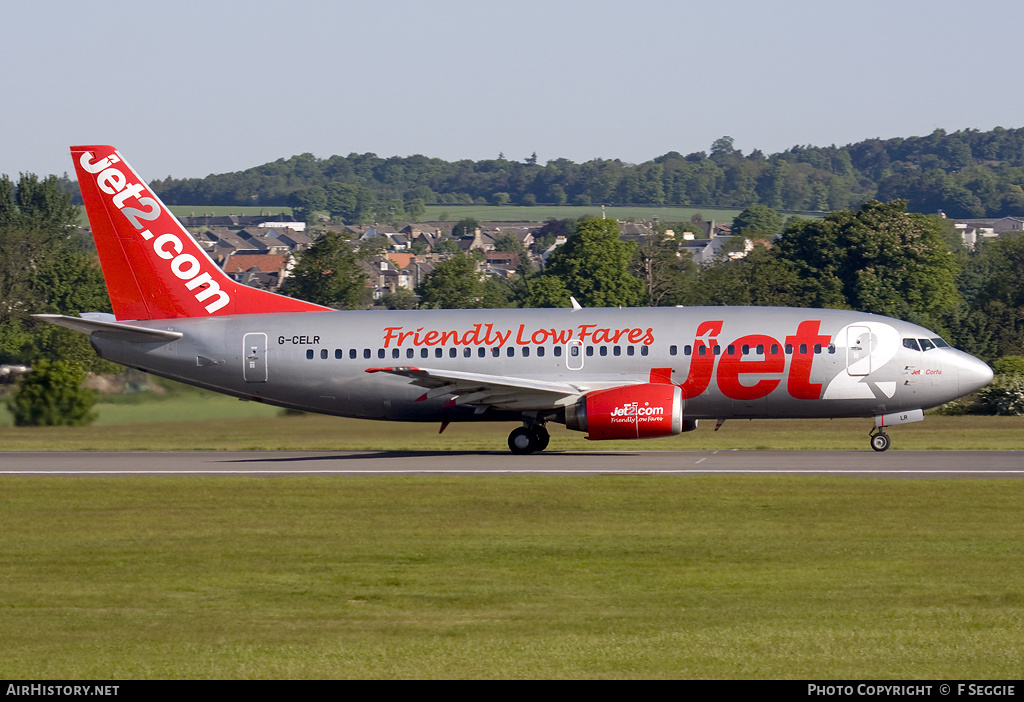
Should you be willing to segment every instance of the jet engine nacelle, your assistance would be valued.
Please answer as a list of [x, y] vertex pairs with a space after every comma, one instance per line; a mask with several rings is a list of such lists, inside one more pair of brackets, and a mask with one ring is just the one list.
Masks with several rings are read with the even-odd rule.
[[[614, 388], [588, 393], [575, 404], [566, 408], [566, 426], [570, 429], [587, 432], [589, 440], [630, 439], [661, 437], [679, 434], [684, 430], [682, 393], [678, 386], [670, 384], [652, 384], [648, 383]], [[695, 429], [696, 424], [687, 422], [687, 430]]]

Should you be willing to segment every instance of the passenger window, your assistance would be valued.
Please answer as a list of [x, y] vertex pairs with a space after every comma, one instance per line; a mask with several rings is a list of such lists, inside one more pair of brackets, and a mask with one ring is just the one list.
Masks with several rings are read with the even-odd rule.
[[626, 350], [627, 352], [627, 356], [631, 357], [635, 355], [635, 349], [633, 346], [629, 346]]
[[484, 347], [478, 347], [478, 354], [477, 354], [479, 358], [484, 358], [486, 355], [486, 348]]
[[428, 358], [429, 354], [429, 349], [425, 348], [420, 349], [420, 357], [424, 359]]
[[[741, 350], [743, 355], [749, 355], [750, 351], [750, 346], [748, 345], [742, 345]], [[732, 347], [730, 345], [730, 349], [729, 353], [731, 354], [733, 353], [731, 350]]]
[[522, 348], [522, 353], [523, 357], [528, 357], [530, 354], [530, 349], [527, 345]]
[[772, 344], [771, 347], [771, 354], [775, 355], [779, 353], [779, 346], [776, 344]]
[[561, 357], [562, 353], [562, 348], [561, 346], [557, 346], [553, 348], [553, 353], [555, 357]]
[[313, 349], [308, 349], [306, 352], [306, 358], [310, 360], [314, 358], [314, 353]]
[[471, 357], [472, 353], [472, 349], [468, 347], [465, 347], [463, 353], [463, 357], [467, 358]]
[[378, 358], [383, 359], [385, 358], [385, 349], [381, 348], [382, 349], [378, 349], [378, 353], [377, 354]]
[[599, 347], [599, 352], [600, 356], [607, 356], [607, 350], [608, 352], [607, 346], [603, 346]]
[[364, 359], [370, 359], [371, 357], [371, 350], [367, 348], [368, 349], [364, 349], [363, 354]]
[[500, 356], [500, 348], [498, 347], [493, 347], [492, 350], [492, 357], [496, 358]]
[[692, 346], [690, 345], [685, 345], [684, 348], [684, 355], [689, 356], [692, 354]]
[[335, 352], [335, 359], [342, 359], [343, 357], [343, 351], [340, 349], [336, 349]]
[[785, 354], [790, 355], [792, 355], [793, 351], [793, 346], [790, 344], [786, 344], [784, 348], [785, 348]]
[[[735, 346], [731, 344], [727, 346], [727, 355], [735, 355]], [[743, 346], [741, 350], [744, 355], [749, 351], [749, 347]]]
[[821, 354], [822, 350], [822, 346], [819, 344], [815, 344], [814, 349], [814, 353], [817, 354]]
[[[613, 346], [613, 355], [617, 357], [621, 355], [621, 346]], [[676, 347], [672, 345], [671, 350], [671, 354], [674, 355], [676, 354]]]
[[587, 346], [586, 349], [586, 354], [588, 357], [593, 356], [594, 352], [594, 347], [592, 346]]
[[[716, 356], [721, 355], [721, 346], [716, 344], [713, 348], [713, 354]], [[642, 355], [647, 355], [644, 353], [642, 353]], [[647, 347], [642, 347], [645, 348]]]
[[409, 360], [410, 359], [414, 358], [414, 354], [415, 352], [413, 348], [408, 348], [406, 351], [406, 356]]
[[509, 346], [511, 347], [507, 347], [506, 353], [507, 357], [511, 357], [510, 358], [514, 356], [515, 351], [514, 347]]
[[[649, 354], [649, 347], [647, 346], [642, 346], [641, 348], [640, 346], [641, 355], [644, 356], [648, 356]], [[716, 345], [716, 349], [718, 348]]]
[[350, 349], [349, 354], [349, 358], [353, 360], [357, 358], [357, 350], [355, 349]]
[[400, 349], [396, 348], [395, 348], [393, 349], [392, 350], [392, 358], [396, 359], [400, 358]]
[[322, 349], [320, 353], [320, 358], [325, 360], [327, 359], [329, 354], [327, 349]]
[[439, 347], [438, 347], [436, 348], [435, 349], [435, 358], [442, 358], [443, 356], [443, 349]]
[[452, 358], [456, 358], [458, 353], [458, 349], [454, 347], [453, 347], [449, 349], [449, 357]]

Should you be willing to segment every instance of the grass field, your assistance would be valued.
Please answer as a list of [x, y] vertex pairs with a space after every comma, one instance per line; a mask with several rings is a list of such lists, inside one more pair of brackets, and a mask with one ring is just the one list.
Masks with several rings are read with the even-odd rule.
[[[123, 478], [2, 477], [0, 511], [0, 677], [9, 679], [596, 678], [1016, 679], [1024, 646], [1023, 480], [875, 480], [808, 477], [667, 477]], [[501, 450], [511, 424], [452, 425], [439, 437], [435, 426], [282, 415], [275, 408], [186, 391], [158, 401], [102, 404], [99, 423], [82, 428], [0, 428], [0, 450], [77, 449], [320, 449]], [[727, 422], [717, 434], [709, 426], [669, 440], [593, 444], [559, 426], [550, 448], [855, 448], [865, 451], [870, 420]], [[1024, 417], [929, 417], [923, 422], [891, 429], [895, 448], [1024, 449]]]
[[92, 479], [4, 478], [0, 501], [0, 676], [10, 679], [256, 678], [615, 678], [1018, 679], [1024, 642], [1023, 482], [796, 478], [670, 478], [609, 476], [600, 478], [444, 478]]
[[[241, 450], [245, 449], [296, 450], [503, 450], [512, 423], [452, 424], [439, 436], [439, 424], [391, 423], [311, 415], [284, 416], [279, 409], [257, 403], [243, 402], [211, 393], [185, 392], [165, 399], [134, 404], [98, 404], [99, 419], [92, 427], [14, 427], [5, 405], [0, 400], [0, 450]], [[847, 419], [839, 420], [728, 420], [717, 433], [712, 422], [703, 422], [697, 431], [663, 439], [593, 443], [560, 425], [548, 425], [552, 435], [551, 450], [599, 449], [867, 449], [871, 419]], [[924, 422], [894, 427], [889, 430], [894, 449], [1024, 450], [1024, 417], [958, 417], [929, 415]]]
[[[484, 221], [541, 222], [551, 218], [568, 218], [575, 219], [582, 216], [602, 216], [601, 206], [567, 206], [541, 205], [529, 207], [522, 206], [458, 205], [429, 205], [419, 221], [455, 221], [469, 217]], [[605, 208], [605, 216], [625, 221], [636, 219], [651, 220], [656, 216], [663, 222], [689, 222], [696, 213], [706, 219], [729, 223], [742, 209], [733, 209], [706, 207], [679, 207], [611, 206]], [[212, 215], [255, 215], [267, 213], [291, 213], [291, 208], [282, 207], [198, 206], [183, 205], [168, 207], [178, 217]]]
[[[466, 218], [473, 218], [482, 221], [540, 222], [551, 218], [562, 219], [575, 219], [585, 216], [602, 217], [601, 205], [587, 206], [563, 206], [545, 205], [531, 206], [441, 205], [431, 205], [426, 208], [422, 221], [455, 221]], [[727, 209], [692, 207], [675, 207], [609, 206], [603, 209], [606, 217], [623, 221], [636, 220], [651, 220], [656, 217], [662, 222], [689, 222], [694, 215], [700, 214], [703, 219], [729, 223], [740, 213], [742, 209]]]

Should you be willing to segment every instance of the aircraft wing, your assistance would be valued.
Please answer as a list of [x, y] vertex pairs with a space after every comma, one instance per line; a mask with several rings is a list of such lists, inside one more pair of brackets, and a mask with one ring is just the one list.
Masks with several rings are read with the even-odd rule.
[[414, 367], [367, 368], [368, 373], [385, 373], [410, 378], [411, 384], [428, 389], [417, 401], [430, 399], [450, 394], [454, 396], [450, 405], [472, 405], [480, 412], [489, 407], [506, 410], [543, 410], [571, 404], [592, 388], [567, 383], [543, 381], [485, 374]]

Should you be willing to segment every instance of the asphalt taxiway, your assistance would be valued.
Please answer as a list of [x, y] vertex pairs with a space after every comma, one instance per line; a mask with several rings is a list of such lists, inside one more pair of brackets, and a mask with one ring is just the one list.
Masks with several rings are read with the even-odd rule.
[[0, 475], [85, 477], [92, 476], [298, 476], [321, 475], [351, 476], [382, 475], [630, 475], [821, 475], [890, 478], [1024, 478], [1024, 451], [836, 451], [692, 450], [675, 451], [554, 451], [519, 457], [506, 452], [326, 451], [250, 451], [0, 452]]

